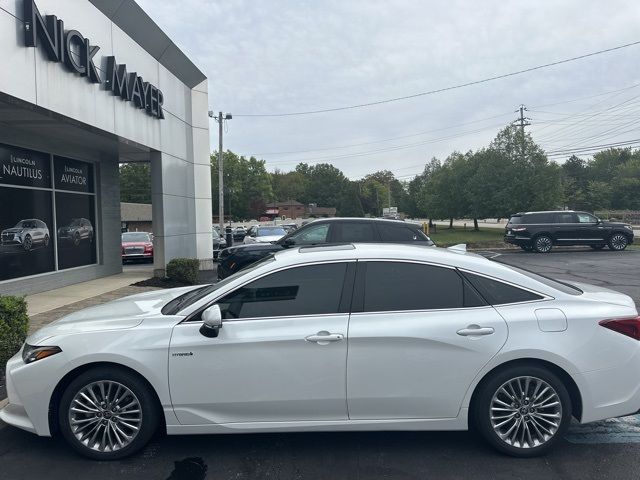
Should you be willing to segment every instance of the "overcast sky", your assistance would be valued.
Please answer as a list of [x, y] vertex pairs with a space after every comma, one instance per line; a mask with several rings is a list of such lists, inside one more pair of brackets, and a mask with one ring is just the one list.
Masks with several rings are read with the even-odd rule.
[[[532, 124], [528, 129], [548, 152], [640, 138], [640, 121], [633, 123], [640, 108], [639, 64], [640, 45], [521, 75], [448, 92], [365, 108], [321, 114], [283, 117], [243, 117], [239, 114], [283, 113], [348, 106], [418, 93], [507, 73], [640, 40], [640, 9], [635, 1], [595, 0], [480, 1], [336, 0], [295, 1], [229, 0], [136, 0], [208, 77], [210, 109], [234, 113], [225, 136], [225, 148], [243, 155], [255, 155], [266, 160], [268, 169], [290, 170], [300, 161], [332, 163], [353, 180], [380, 169], [389, 169], [404, 180], [419, 172], [431, 157], [445, 158], [450, 152], [474, 150], [487, 145], [500, 128], [516, 118], [514, 111], [522, 103], [528, 106]], [[210, 122], [212, 151], [217, 148], [217, 124]]]

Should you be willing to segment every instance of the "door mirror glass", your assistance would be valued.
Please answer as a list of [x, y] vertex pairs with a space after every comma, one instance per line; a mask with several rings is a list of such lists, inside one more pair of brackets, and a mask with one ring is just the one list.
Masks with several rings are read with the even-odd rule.
[[203, 325], [200, 329], [200, 333], [205, 336], [210, 338], [214, 338], [218, 336], [220, 328], [222, 328], [222, 317], [220, 307], [216, 304], [206, 309], [202, 314]]

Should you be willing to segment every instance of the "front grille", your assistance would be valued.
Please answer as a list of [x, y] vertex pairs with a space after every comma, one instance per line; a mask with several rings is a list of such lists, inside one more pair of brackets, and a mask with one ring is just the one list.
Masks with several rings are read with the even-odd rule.
[[142, 247], [128, 247], [124, 249], [126, 255], [127, 254], [140, 254], [144, 253], [144, 248]]
[[6, 234], [2, 234], [1, 240], [4, 242], [9, 241], [13, 241], [14, 237], [14, 234], [10, 233], [4, 233]]

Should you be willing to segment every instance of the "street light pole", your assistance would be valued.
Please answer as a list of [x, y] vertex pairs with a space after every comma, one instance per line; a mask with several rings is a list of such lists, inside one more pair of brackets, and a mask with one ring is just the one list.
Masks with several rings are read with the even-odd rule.
[[224, 115], [221, 110], [216, 117], [213, 111], [208, 111], [209, 117], [213, 118], [218, 122], [219, 126], [218, 166], [218, 172], [219, 204], [219, 224], [220, 232], [224, 233], [224, 183], [223, 174], [224, 170], [223, 165], [223, 121], [232, 119], [232, 115], [228, 113]]

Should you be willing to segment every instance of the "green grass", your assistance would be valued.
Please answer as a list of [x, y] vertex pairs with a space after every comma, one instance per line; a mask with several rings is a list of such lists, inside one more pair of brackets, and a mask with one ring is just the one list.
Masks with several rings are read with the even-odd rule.
[[480, 228], [480, 230], [474, 231], [472, 226], [465, 229], [462, 227], [454, 227], [452, 230], [445, 226], [438, 225], [435, 232], [431, 228], [429, 236], [435, 242], [437, 246], [444, 247], [465, 243], [470, 247], [475, 247], [504, 246], [503, 240], [504, 230], [495, 228]]

